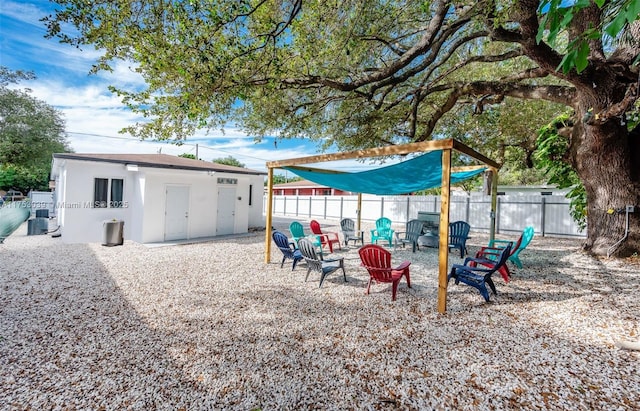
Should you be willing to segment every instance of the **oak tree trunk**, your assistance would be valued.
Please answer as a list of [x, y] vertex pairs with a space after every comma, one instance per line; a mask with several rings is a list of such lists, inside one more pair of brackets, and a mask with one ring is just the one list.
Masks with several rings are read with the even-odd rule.
[[[584, 121], [574, 129], [573, 158], [575, 168], [586, 189], [588, 206], [587, 223], [587, 238], [584, 249], [597, 255], [609, 255], [619, 257], [626, 257], [640, 252], [640, 134], [636, 131], [629, 133], [623, 119], [610, 119], [604, 123], [596, 122], [589, 124], [589, 114], [585, 115], [587, 108], [580, 114]], [[635, 212], [629, 214], [627, 226], [626, 206], [634, 206]]]

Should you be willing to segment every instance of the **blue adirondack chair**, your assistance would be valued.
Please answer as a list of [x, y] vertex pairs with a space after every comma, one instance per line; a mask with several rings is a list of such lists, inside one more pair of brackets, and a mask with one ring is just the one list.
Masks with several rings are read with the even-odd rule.
[[285, 260], [289, 259], [293, 260], [292, 266], [292, 270], [294, 270], [298, 262], [303, 259], [301, 252], [295, 248], [294, 244], [288, 240], [287, 236], [281, 232], [276, 230], [272, 233], [272, 237], [276, 245], [280, 250], [283, 254], [283, 258], [281, 264], [282, 269]]
[[512, 244], [508, 244], [501, 252], [498, 259], [492, 267], [482, 268], [474, 265], [478, 263], [486, 263], [487, 260], [480, 261], [472, 257], [467, 257], [462, 265], [454, 264], [447, 278], [449, 280], [453, 278], [456, 284], [463, 283], [478, 289], [486, 302], [490, 301], [487, 284], [495, 296], [498, 294], [494, 283], [491, 277], [494, 272], [498, 271], [501, 267], [505, 265], [511, 251]]
[[470, 226], [467, 222], [461, 221], [457, 221], [450, 224], [449, 229], [450, 233], [449, 238], [449, 249], [455, 248], [460, 250], [460, 257], [464, 258], [465, 253], [467, 253], [466, 242], [469, 237]]
[[393, 239], [394, 231], [391, 227], [392, 223], [390, 219], [385, 217], [381, 217], [375, 222], [376, 228], [371, 230], [372, 244], [377, 244], [377, 239], [382, 239], [387, 240], [390, 247], [391, 247], [393, 243]]
[[[527, 226], [523, 231], [519, 245], [513, 253], [509, 256], [508, 260], [513, 262], [518, 268], [523, 268], [522, 263], [519, 257], [520, 252], [524, 250], [534, 237], [534, 228], [531, 226]], [[512, 241], [506, 240], [498, 240], [494, 239], [493, 241], [489, 243], [489, 247], [501, 248]]]

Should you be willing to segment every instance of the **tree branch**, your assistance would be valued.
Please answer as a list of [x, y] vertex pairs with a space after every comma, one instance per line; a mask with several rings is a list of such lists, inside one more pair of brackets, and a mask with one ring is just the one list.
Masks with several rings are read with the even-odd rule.
[[543, 78], [549, 76], [549, 74], [545, 69], [539, 68], [531, 68], [519, 73], [501, 78], [500, 81], [507, 82], [514, 82], [526, 79], [539, 78]]
[[629, 86], [623, 99], [618, 103], [610, 106], [606, 109], [601, 111], [590, 117], [586, 123], [592, 125], [601, 125], [614, 118], [621, 118], [635, 103], [639, 97], [639, 88], [640, 78], [639, 82]]
[[486, 100], [499, 102], [505, 96], [526, 99], [545, 100], [572, 106], [575, 104], [576, 92], [574, 88], [563, 86], [538, 86], [522, 84], [506, 84], [498, 82], [476, 82], [466, 84], [440, 85], [429, 89], [427, 93], [423, 94], [422, 98], [427, 97], [425, 95], [450, 90], [445, 102], [441, 104], [426, 123], [426, 128], [415, 141], [425, 141], [433, 132], [439, 120], [456, 105], [459, 99], [463, 96], [481, 96]]

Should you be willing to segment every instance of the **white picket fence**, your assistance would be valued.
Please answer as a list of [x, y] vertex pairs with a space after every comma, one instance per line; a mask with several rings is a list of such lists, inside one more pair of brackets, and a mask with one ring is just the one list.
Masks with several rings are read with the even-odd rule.
[[[533, 226], [537, 235], [565, 237], [585, 237], [587, 233], [581, 232], [569, 214], [569, 200], [562, 195], [503, 195], [497, 197], [496, 222], [496, 233], [516, 234], [522, 231], [525, 226]], [[338, 220], [357, 217], [357, 196], [273, 196], [273, 215], [313, 219]], [[374, 221], [383, 216], [389, 218], [397, 225], [418, 217], [418, 211], [433, 212], [440, 212], [440, 196], [382, 196], [362, 195], [362, 221]], [[451, 195], [450, 221], [464, 220], [468, 222], [475, 231], [489, 231], [490, 220], [491, 197], [473, 193], [469, 195]], [[264, 208], [266, 212], [266, 196]]]

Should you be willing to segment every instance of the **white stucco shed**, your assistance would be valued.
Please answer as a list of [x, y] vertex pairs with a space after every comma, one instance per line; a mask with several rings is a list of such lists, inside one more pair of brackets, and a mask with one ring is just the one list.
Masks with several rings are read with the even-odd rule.
[[105, 221], [114, 220], [124, 221], [124, 239], [144, 243], [148, 243], [245, 233], [252, 227], [264, 227], [263, 205], [262, 198], [265, 172], [163, 154], [89, 154], [65, 153], [53, 155], [52, 171], [51, 176], [55, 183], [55, 203], [57, 220], [63, 241], [70, 243], [100, 242], [103, 237], [103, 226]]

